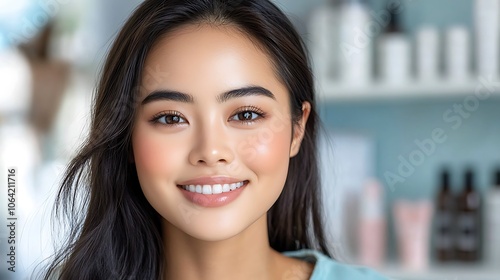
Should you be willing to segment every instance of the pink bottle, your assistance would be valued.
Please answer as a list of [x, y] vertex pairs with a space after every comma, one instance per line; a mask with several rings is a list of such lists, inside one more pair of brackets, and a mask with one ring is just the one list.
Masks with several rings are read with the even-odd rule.
[[379, 182], [375, 179], [371, 179], [365, 183], [363, 193], [362, 191], [359, 233], [359, 248], [360, 264], [373, 267], [381, 267], [385, 259], [386, 241], [386, 221], [384, 213], [383, 190]]

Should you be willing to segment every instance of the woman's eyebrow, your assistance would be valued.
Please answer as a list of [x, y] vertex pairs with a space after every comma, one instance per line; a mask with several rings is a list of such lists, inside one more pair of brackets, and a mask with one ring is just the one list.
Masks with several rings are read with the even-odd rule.
[[[223, 103], [230, 99], [239, 97], [255, 95], [259, 95], [268, 97], [276, 101], [275, 95], [269, 90], [263, 87], [259, 86], [249, 86], [246, 87], [230, 90], [219, 95], [218, 95], [216, 99], [218, 103]], [[194, 103], [194, 97], [189, 94], [171, 90], [155, 90], [149, 94], [140, 104], [143, 105], [156, 101], [167, 100], [188, 103]]]
[[268, 97], [274, 100], [276, 100], [276, 98], [273, 93], [269, 90], [260, 86], [247, 86], [249, 87], [245, 87], [231, 90], [223, 93], [217, 96], [216, 100], [220, 103], [226, 102], [228, 100], [234, 98], [253, 95], [259, 95]]

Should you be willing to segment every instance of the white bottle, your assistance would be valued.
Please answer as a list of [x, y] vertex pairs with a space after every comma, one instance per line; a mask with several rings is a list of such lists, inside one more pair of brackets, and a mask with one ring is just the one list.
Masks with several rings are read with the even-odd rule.
[[391, 17], [389, 24], [385, 33], [381, 35], [378, 41], [379, 71], [380, 78], [383, 83], [391, 85], [403, 85], [410, 81], [411, 77], [411, 46], [410, 41], [407, 35], [401, 31], [397, 18], [398, 14], [402, 11], [397, 11], [390, 11]]
[[483, 76], [488, 77], [491, 75], [495, 80], [498, 76], [500, 55], [499, 54], [500, 40], [499, 35], [500, 0], [474, 0], [474, 6], [475, 37], [476, 46], [475, 50], [476, 56], [476, 68], [478, 76]]
[[315, 75], [318, 79], [318, 81], [323, 82], [327, 80], [331, 80], [337, 77], [339, 46], [338, 40], [339, 36], [338, 31], [338, 11], [333, 4], [329, 4], [325, 5], [321, 5], [311, 13], [308, 28], [309, 28], [310, 40], [309, 47], [312, 59], [313, 70]]
[[417, 32], [416, 37], [416, 41], [417, 45], [416, 54], [417, 78], [422, 82], [435, 82], [439, 77], [439, 39], [438, 32], [436, 28], [431, 26], [426, 26], [420, 28]]
[[470, 38], [469, 31], [466, 27], [457, 25], [449, 27], [446, 31], [445, 38], [445, 75], [447, 80], [454, 83], [465, 82], [470, 80]]
[[340, 48], [339, 56], [340, 66], [339, 70], [340, 74], [341, 82], [348, 84], [350, 86], [362, 86], [371, 82], [372, 78], [372, 66], [373, 56], [372, 52], [373, 44], [373, 35], [369, 30], [369, 26], [371, 18], [367, 7], [364, 1], [358, 0], [343, 0], [339, 8]]
[[486, 240], [485, 240], [487, 260], [490, 264], [498, 265], [500, 262], [500, 170], [497, 170], [495, 174], [494, 186], [491, 188], [486, 196], [485, 207], [486, 222], [485, 227], [486, 232], [485, 235]]

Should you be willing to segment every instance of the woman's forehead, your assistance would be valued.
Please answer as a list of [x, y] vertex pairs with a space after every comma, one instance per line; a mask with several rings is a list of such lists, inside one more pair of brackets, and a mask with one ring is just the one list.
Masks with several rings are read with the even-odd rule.
[[232, 88], [239, 88], [251, 85], [257, 85], [275, 90], [277, 95], [284, 94], [281, 98], [288, 99], [285, 87], [278, 78], [271, 58], [246, 35], [233, 26], [215, 26], [211, 24], [189, 25], [178, 28], [162, 37], [154, 46], [147, 57], [142, 78], [142, 87], [146, 90], [140, 95], [144, 95], [152, 91], [166, 88], [193, 94], [210, 91], [216, 93], [224, 92]]

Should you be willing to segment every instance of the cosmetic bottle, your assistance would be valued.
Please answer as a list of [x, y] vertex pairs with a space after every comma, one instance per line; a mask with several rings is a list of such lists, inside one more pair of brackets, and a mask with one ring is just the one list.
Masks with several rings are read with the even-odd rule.
[[432, 26], [425, 26], [418, 29], [416, 36], [416, 63], [417, 77], [420, 81], [425, 82], [432, 82], [436, 81], [439, 77], [439, 36], [438, 32], [436, 28]]
[[431, 235], [430, 229], [431, 227], [433, 211], [433, 203], [429, 200], [410, 201], [404, 200], [396, 200], [393, 206], [395, 229], [398, 251], [398, 256], [403, 268], [409, 271], [423, 271], [427, 269], [429, 262], [429, 243]]
[[467, 170], [465, 173], [465, 186], [462, 192], [459, 194], [457, 202], [458, 209], [457, 216], [457, 231], [456, 254], [458, 260], [468, 262], [474, 262], [480, 260], [481, 246], [481, 203], [482, 203], [480, 195], [474, 185], [474, 175], [472, 170]]
[[471, 46], [470, 39], [470, 32], [466, 27], [457, 25], [448, 28], [445, 32], [445, 77], [449, 82], [458, 83], [463, 83], [470, 80], [470, 70], [471, 62], [470, 50]]
[[494, 173], [494, 181], [493, 187], [490, 188], [485, 199], [485, 237], [486, 239], [484, 244], [486, 244], [485, 251], [487, 258], [487, 262], [498, 265], [500, 262], [500, 195], [500, 168]]
[[325, 4], [320, 6], [313, 10], [310, 16], [309, 22], [310, 46], [309, 45], [314, 71], [319, 81], [338, 79], [337, 68], [338, 70], [339, 46], [338, 11], [338, 3], [334, 0], [330, 0]]
[[409, 81], [411, 77], [411, 50], [408, 36], [403, 32], [399, 20], [399, 14], [402, 12], [393, 9], [389, 11], [391, 17], [385, 33], [381, 35], [378, 41], [379, 67], [379, 73], [382, 83], [402, 85]]
[[474, 0], [474, 9], [475, 41], [475, 54], [477, 75], [487, 77], [492, 76], [494, 80], [498, 78], [500, 51], [499, 27], [500, 7], [500, 0]]
[[372, 179], [364, 183], [364, 188], [362, 192], [359, 235], [360, 241], [360, 261], [362, 265], [373, 267], [380, 267], [383, 263], [385, 259], [386, 229], [386, 222], [383, 205], [383, 190], [378, 180]]
[[353, 86], [362, 86], [371, 82], [372, 76], [372, 66], [373, 56], [372, 52], [374, 35], [367, 29], [371, 19], [366, 2], [363, 0], [341, 0], [339, 8], [339, 24], [340, 70], [339, 68], [341, 82]]
[[452, 260], [454, 256], [454, 236], [455, 204], [454, 197], [450, 189], [450, 176], [448, 170], [443, 170], [441, 174], [441, 183], [439, 192], [437, 194], [435, 209], [436, 212], [435, 219], [434, 248], [436, 259], [441, 262], [444, 262]]

